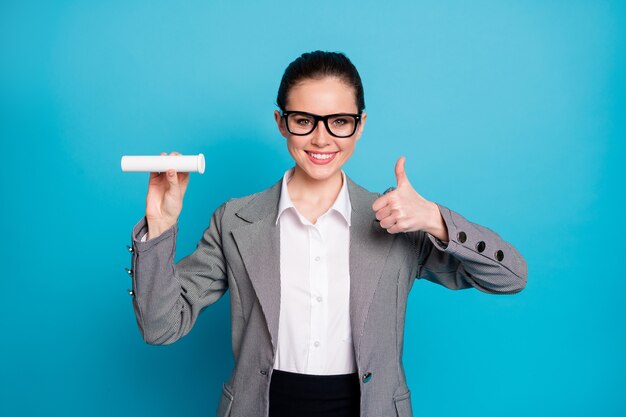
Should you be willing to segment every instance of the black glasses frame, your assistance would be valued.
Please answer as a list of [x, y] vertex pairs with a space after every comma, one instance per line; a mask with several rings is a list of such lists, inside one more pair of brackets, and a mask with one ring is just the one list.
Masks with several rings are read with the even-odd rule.
[[[294, 135], [299, 136], [305, 136], [310, 134], [317, 128], [319, 121], [323, 121], [327, 131], [333, 136], [339, 138], [347, 138], [353, 136], [356, 131], [359, 124], [361, 120], [361, 114], [345, 113], [339, 113], [322, 116], [316, 114], [300, 111], [282, 111], [282, 118], [284, 119], [286, 128], [288, 132]], [[353, 131], [348, 135], [338, 135], [332, 132], [328, 124], [328, 119], [332, 117], [336, 117], [338, 116], [350, 116], [355, 118], [355, 122]], [[289, 128], [289, 124], [286, 118], [291, 114], [300, 114], [312, 117], [314, 120], [313, 128], [309, 132], [305, 133], [296, 133], [292, 132]]]

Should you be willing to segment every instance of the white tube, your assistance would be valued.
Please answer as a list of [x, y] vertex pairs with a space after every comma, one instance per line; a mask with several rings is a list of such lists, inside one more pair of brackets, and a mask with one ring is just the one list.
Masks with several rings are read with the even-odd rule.
[[122, 156], [121, 161], [121, 167], [123, 172], [165, 172], [169, 169], [174, 169], [178, 172], [198, 172], [203, 175], [205, 168], [205, 162], [204, 155], [201, 153], [197, 155], [171, 155], [149, 156]]

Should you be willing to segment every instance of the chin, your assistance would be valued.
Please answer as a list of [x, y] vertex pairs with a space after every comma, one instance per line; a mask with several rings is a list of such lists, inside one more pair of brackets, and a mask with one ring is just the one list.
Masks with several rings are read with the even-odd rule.
[[300, 169], [306, 173], [310, 178], [317, 180], [325, 180], [333, 176], [342, 169], [341, 167], [321, 166], [308, 166], [304, 169], [302, 165], [300, 165]]

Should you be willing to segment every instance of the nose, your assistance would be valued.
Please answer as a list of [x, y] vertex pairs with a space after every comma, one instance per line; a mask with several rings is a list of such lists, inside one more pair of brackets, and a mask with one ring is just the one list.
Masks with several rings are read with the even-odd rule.
[[312, 134], [311, 142], [319, 147], [324, 147], [332, 141], [332, 136], [328, 131], [323, 121], [319, 120], [317, 125]]

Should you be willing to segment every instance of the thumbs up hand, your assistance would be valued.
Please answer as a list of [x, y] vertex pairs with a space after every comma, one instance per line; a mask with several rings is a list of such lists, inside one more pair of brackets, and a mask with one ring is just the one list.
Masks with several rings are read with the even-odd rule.
[[376, 213], [376, 218], [380, 221], [380, 225], [390, 233], [408, 232], [412, 231], [423, 230], [444, 241], [448, 241], [447, 228], [437, 205], [423, 198], [412, 186], [406, 174], [404, 167], [405, 157], [403, 156], [396, 163], [395, 170], [397, 185], [396, 189], [381, 196], [373, 202], [372, 208]]

